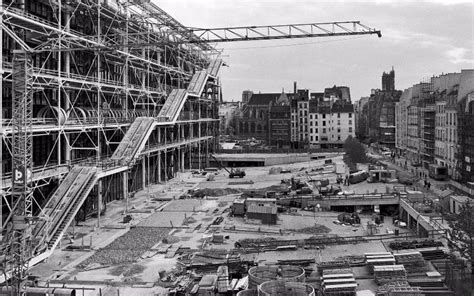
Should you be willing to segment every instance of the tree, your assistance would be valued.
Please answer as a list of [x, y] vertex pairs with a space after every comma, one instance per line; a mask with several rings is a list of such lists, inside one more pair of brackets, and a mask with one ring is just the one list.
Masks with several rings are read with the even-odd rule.
[[471, 263], [471, 273], [474, 277], [474, 207], [468, 200], [461, 208], [460, 212], [458, 214], [454, 214], [454, 219], [448, 223], [451, 229], [449, 234], [450, 234], [451, 243], [455, 246], [454, 247], [463, 257], [468, 259]]
[[346, 154], [353, 163], [363, 163], [367, 162], [366, 151], [366, 149], [364, 145], [360, 143], [357, 139], [352, 137], [353, 136], [349, 136], [346, 140], [344, 144], [344, 150]]

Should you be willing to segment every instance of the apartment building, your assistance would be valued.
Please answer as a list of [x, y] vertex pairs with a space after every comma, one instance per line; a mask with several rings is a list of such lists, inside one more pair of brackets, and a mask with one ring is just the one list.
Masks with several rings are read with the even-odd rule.
[[[419, 164], [426, 168], [431, 164], [435, 164], [447, 167], [451, 178], [465, 182], [472, 182], [472, 158], [473, 154], [472, 129], [473, 124], [472, 101], [474, 94], [474, 70], [463, 70], [459, 73], [453, 73], [443, 74], [414, 85], [404, 91], [397, 106], [396, 119], [396, 134], [398, 151], [404, 154], [412, 164]], [[402, 140], [407, 135], [406, 141]]]
[[309, 142], [311, 148], [342, 148], [345, 140], [350, 136], [355, 138], [354, 106], [349, 103], [341, 101], [337, 101], [331, 104], [325, 104], [320, 101], [320, 106], [311, 109], [309, 115]]
[[340, 148], [349, 136], [355, 137], [355, 118], [354, 107], [351, 101], [349, 88], [345, 86], [334, 86], [326, 89], [322, 92], [311, 92], [306, 89], [297, 89], [295, 82], [293, 93], [261, 93], [255, 94], [249, 91], [243, 91], [243, 97], [252, 94], [243, 108], [243, 116], [240, 120], [238, 134], [242, 137], [254, 137], [258, 139], [265, 139], [269, 145], [280, 147], [289, 146], [296, 149], [317, 148]]

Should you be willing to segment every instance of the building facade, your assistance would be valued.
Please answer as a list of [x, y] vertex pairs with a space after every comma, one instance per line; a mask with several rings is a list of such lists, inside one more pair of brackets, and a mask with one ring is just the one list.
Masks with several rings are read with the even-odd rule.
[[244, 91], [243, 97], [251, 93], [251, 95], [247, 103], [242, 105], [242, 115], [237, 126], [237, 135], [242, 138], [254, 138], [258, 140], [267, 141], [270, 135], [269, 123], [270, 117], [270, 110], [272, 106], [282, 104], [285, 102], [285, 104], [289, 104], [289, 100], [288, 95], [283, 92], [281, 93], [253, 93], [249, 91]]
[[414, 165], [421, 165], [426, 170], [430, 164], [434, 164], [446, 167], [451, 178], [466, 183], [474, 181], [471, 162], [474, 147], [472, 127], [474, 123], [473, 119], [472, 102], [474, 95], [474, 70], [463, 70], [459, 73], [451, 73], [439, 75], [428, 80], [414, 85], [404, 91], [397, 106], [396, 119], [396, 127], [397, 149]]
[[275, 147], [280, 148], [290, 148], [291, 136], [291, 111], [290, 106], [288, 102], [284, 103], [285, 104], [279, 103], [270, 106], [269, 115], [269, 131], [268, 144]]
[[[350, 136], [355, 137], [355, 118], [354, 107], [351, 102], [349, 86], [334, 86], [321, 92], [312, 93], [306, 89], [297, 89], [295, 81], [293, 93], [265, 93], [253, 94], [243, 109], [243, 114], [239, 124], [238, 134], [242, 137], [253, 137], [257, 139], [266, 140], [267, 144], [274, 147], [302, 149], [317, 148], [341, 148], [345, 140]], [[244, 91], [243, 97], [250, 92]]]
[[375, 89], [371, 90], [371, 94], [366, 101], [364, 100], [357, 109], [358, 135], [360, 139], [369, 143], [377, 143], [388, 147], [395, 148], [396, 138], [395, 132], [396, 128], [395, 118], [396, 106], [403, 92], [395, 90], [395, 73], [393, 69], [388, 73], [382, 73], [382, 89]]

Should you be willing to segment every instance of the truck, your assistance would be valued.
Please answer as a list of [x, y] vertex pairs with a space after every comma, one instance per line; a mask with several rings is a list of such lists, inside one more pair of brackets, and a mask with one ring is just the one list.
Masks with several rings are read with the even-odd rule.
[[449, 176], [448, 175], [448, 171], [447, 167], [435, 164], [430, 164], [428, 168], [429, 170], [429, 177], [434, 179], [437, 180], [447, 180]]
[[246, 174], [244, 170], [238, 169], [231, 169], [231, 171], [229, 173], [229, 178], [239, 177], [242, 178], [246, 176]]

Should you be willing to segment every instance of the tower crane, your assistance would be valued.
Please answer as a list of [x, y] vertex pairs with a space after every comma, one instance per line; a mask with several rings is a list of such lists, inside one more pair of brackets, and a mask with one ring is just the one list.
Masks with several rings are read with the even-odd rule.
[[[32, 98], [33, 88], [31, 82], [32, 76], [31, 72], [32, 66], [31, 55], [49, 49], [31, 50], [14, 52], [13, 71], [13, 133], [12, 206], [9, 216], [6, 221], [1, 248], [4, 257], [0, 256], [0, 265], [6, 280], [10, 279], [10, 287], [9, 292], [13, 295], [26, 295], [28, 286], [27, 279], [29, 264], [35, 248], [31, 233], [35, 222], [40, 219], [33, 212], [33, 193], [31, 176], [32, 162]], [[180, 30], [176, 30], [177, 43], [189, 44], [204, 44], [203, 49], [208, 50], [207, 44], [221, 42], [253, 41], [319, 37], [331, 37], [357, 35], [370, 35], [374, 34], [381, 38], [381, 31], [372, 28], [357, 21], [346, 21], [342, 22], [313, 23], [282, 25], [227, 27], [210, 29], [182, 27], [176, 21], [174, 25], [166, 24], [172, 29], [177, 26]], [[125, 53], [123, 47], [131, 48], [162, 45], [157, 43], [129, 44], [122, 45], [119, 49], [106, 44], [104, 40], [88, 39], [84, 37], [78, 41], [77, 50], [109, 49]], [[9, 11], [4, 11], [7, 16], [14, 17]], [[14, 40], [21, 45], [22, 40]], [[73, 52], [76, 48], [66, 48]], [[50, 27], [53, 32], [57, 28]]]

